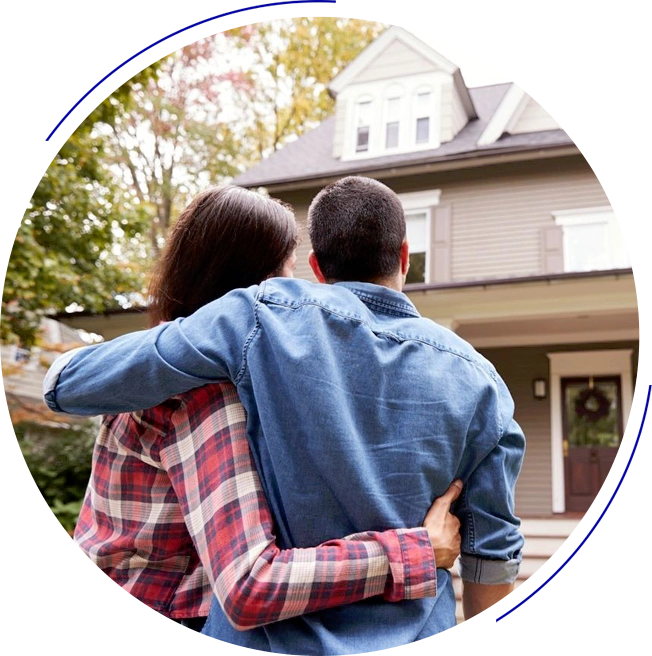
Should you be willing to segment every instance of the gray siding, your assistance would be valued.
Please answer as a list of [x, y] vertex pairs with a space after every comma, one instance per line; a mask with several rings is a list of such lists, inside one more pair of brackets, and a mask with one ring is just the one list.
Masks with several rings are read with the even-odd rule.
[[452, 78], [442, 86], [441, 120], [440, 133], [441, 143], [446, 143], [453, 140], [454, 138], [467, 123], [468, 119], [456, 89]]
[[[440, 204], [451, 209], [450, 264], [450, 279], [454, 282], [541, 275], [548, 272], [543, 243], [545, 229], [555, 226], [551, 213], [559, 210], [580, 209], [608, 205], [608, 199], [592, 170], [581, 156], [510, 165], [498, 165], [473, 170], [388, 179], [386, 183], [398, 193], [441, 188]], [[309, 202], [318, 189], [287, 193], [281, 196], [294, 205], [299, 221], [303, 223]], [[307, 254], [310, 248], [306, 233], [298, 254], [297, 276], [307, 273]]]
[[607, 198], [600, 184], [588, 166], [576, 167], [568, 167], [564, 170], [542, 170], [538, 172], [517, 172], [507, 175], [476, 180], [472, 187], [464, 183], [453, 184], [443, 189], [442, 200], [453, 205], [452, 276], [455, 281], [537, 275], [544, 272], [541, 260], [541, 230], [555, 223], [550, 213], [556, 210], [577, 209], [609, 204]]
[[481, 351], [495, 366], [510, 390], [515, 401], [515, 418], [526, 435], [526, 454], [516, 491], [516, 507], [518, 515], [550, 515], [552, 510], [550, 405], [547, 400], [537, 400], [533, 398], [531, 390], [532, 379], [538, 377], [548, 378], [549, 361], [546, 356], [546, 350], [541, 348], [513, 348], [487, 349]]
[[392, 180], [388, 182], [398, 193], [422, 189], [442, 189], [441, 202], [452, 207], [452, 280], [456, 282], [537, 275], [546, 273], [542, 255], [542, 238], [544, 229], [555, 225], [551, 212], [559, 210], [578, 209], [609, 205], [608, 199], [595, 175], [582, 157], [569, 157], [562, 159], [492, 167], [456, 173], [423, 175], [417, 178]]

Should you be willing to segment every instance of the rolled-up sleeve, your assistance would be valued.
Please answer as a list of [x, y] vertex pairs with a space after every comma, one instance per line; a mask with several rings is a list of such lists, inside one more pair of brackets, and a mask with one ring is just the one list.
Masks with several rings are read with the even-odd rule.
[[62, 371], [77, 354], [82, 351], [85, 347], [79, 347], [66, 352], [57, 358], [50, 367], [43, 381], [43, 397], [46, 404], [52, 411], [59, 412], [63, 412], [56, 401], [56, 388]]
[[462, 525], [462, 551], [459, 570], [462, 579], [470, 582], [493, 585], [513, 582], [518, 574], [524, 539], [519, 529], [520, 521], [514, 513], [514, 489], [522, 464], [525, 448], [525, 438], [518, 424], [511, 418], [496, 445], [478, 465], [465, 483], [458, 512]]

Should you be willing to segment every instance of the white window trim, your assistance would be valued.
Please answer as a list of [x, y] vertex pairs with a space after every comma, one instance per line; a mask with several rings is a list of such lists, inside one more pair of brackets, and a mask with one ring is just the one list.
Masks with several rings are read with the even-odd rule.
[[441, 196], [441, 190], [430, 190], [415, 192], [411, 192], [399, 194], [399, 198], [405, 211], [410, 211], [429, 208], [439, 204]]
[[432, 251], [432, 235], [433, 223], [432, 208], [439, 204], [441, 196], [441, 190], [425, 190], [427, 191], [411, 192], [398, 195], [406, 215], [419, 212], [426, 213], [426, 245], [425, 278], [424, 283], [429, 283], [430, 279]]
[[[569, 272], [575, 270], [569, 265], [570, 249], [568, 245], [568, 235], [564, 228], [573, 226], [602, 224], [608, 226], [610, 230], [617, 229], [620, 233], [620, 245], [622, 249], [622, 254], [628, 259], [624, 237], [618, 223], [616, 215], [611, 206], [601, 206], [589, 208], [557, 211], [551, 212], [556, 224], [563, 229], [563, 259], [564, 271]], [[611, 264], [608, 268], [622, 268], [613, 264], [614, 256], [614, 250], [608, 253]], [[605, 235], [606, 243], [613, 245], [614, 233]]]
[[563, 447], [563, 401], [561, 395], [561, 377], [616, 375], [620, 377], [621, 396], [622, 424], [625, 428], [630, 412], [633, 399], [632, 366], [631, 361], [632, 349], [616, 349], [610, 350], [549, 353], [550, 369], [549, 373], [551, 436], [552, 482], [552, 509], [554, 513], [565, 513], [565, 493]]
[[[421, 284], [426, 284], [430, 282], [430, 270], [431, 264], [432, 246], [431, 242], [432, 238], [432, 216], [431, 207], [423, 208], [409, 210], [405, 210], [406, 222], [410, 215], [421, 214], [425, 214], [425, 238], [426, 246], [425, 251], [424, 280]], [[416, 252], [410, 248], [409, 253]]]
[[[410, 124], [410, 128], [409, 133], [411, 142], [415, 148], [428, 148], [432, 147], [433, 141], [439, 142], [439, 139], [433, 139], [435, 132], [436, 110], [437, 106], [436, 101], [437, 95], [434, 89], [429, 85], [423, 85], [414, 89], [409, 105], [411, 109]], [[428, 118], [429, 122], [428, 141], [423, 143], [417, 143], [417, 120], [421, 118]], [[424, 94], [429, 94], [429, 111], [425, 115], [417, 113], [418, 96]]]
[[[342, 161], [352, 161], [436, 149], [441, 145], [441, 129], [442, 91], [447, 79], [446, 73], [436, 72], [397, 79], [375, 81], [353, 85], [341, 93], [340, 101], [346, 101], [347, 110], [342, 155]], [[419, 91], [423, 92], [428, 91], [431, 95], [431, 105], [429, 143], [416, 144], [416, 126], [415, 103], [416, 95]], [[399, 146], [389, 149], [385, 147], [385, 138], [386, 100], [391, 97], [401, 97], [399, 125]], [[372, 116], [370, 128], [369, 150], [359, 152], [355, 150], [357, 135], [357, 125], [356, 114], [358, 104], [371, 99], [372, 105], [371, 110]]]
[[[405, 107], [407, 100], [404, 87], [399, 84], [396, 83], [388, 85], [383, 94], [382, 101], [381, 145], [383, 150], [388, 154], [399, 152], [405, 140], [405, 134], [406, 127], [404, 123], [404, 119]], [[399, 112], [397, 120], [398, 124], [398, 134], [399, 138], [397, 146], [389, 148], [386, 145], [386, 129], [388, 122], [388, 101], [392, 99], [399, 99]]]
[[358, 125], [360, 114], [360, 105], [368, 103], [370, 104], [370, 118], [368, 127], [369, 131], [368, 138], [368, 145], [367, 150], [359, 151], [361, 153], [366, 153], [371, 146], [371, 142], [373, 129], [374, 99], [368, 94], [364, 94], [356, 99], [354, 107], [353, 118], [353, 124], [354, 140], [353, 149], [357, 152], [358, 129], [362, 126]]

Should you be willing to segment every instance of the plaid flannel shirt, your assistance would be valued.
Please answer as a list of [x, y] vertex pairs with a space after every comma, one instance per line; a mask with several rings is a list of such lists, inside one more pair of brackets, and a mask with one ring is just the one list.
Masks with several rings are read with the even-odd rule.
[[207, 616], [213, 592], [236, 629], [245, 629], [378, 595], [392, 602], [436, 595], [436, 572], [433, 551], [425, 528], [418, 528], [359, 533], [309, 548], [279, 550], [274, 541], [273, 520], [252, 459], [245, 432], [246, 418], [233, 385], [226, 383], [199, 388], [146, 411], [105, 417], [93, 454], [93, 471], [75, 533], [75, 541], [100, 568], [134, 596], [161, 613], [174, 619]]

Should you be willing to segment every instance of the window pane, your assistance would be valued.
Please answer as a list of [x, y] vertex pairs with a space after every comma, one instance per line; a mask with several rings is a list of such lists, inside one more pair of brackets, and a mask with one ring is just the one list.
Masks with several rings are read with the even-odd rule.
[[418, 118], [417, 121], [416, 139], [416, 143], [429, 143], [429, 118]]
[[358, 152], [367, 151], [369, 146], [369, 127], [359, 127], [357, 131], [357, 135], [356, 150]]
[[423, 211], [406, 214], [406, 234], [410, 249], [410, 252], [425, 252], [427, 249], [427, 213]]
[[410, 256], [409, 254], [410, 266], [406, 280], [407, 283], [421, 283], [426, 282], [426, 263], [428, 248], [428, 233], [427, 224], [429, 215], [427, 211], [415, 211], [406, 214], [406, 235], [410, 249]]
[[371, 101], [367, 101], [358, 103], [357, 119], [357, 126], [369, 126], [371, 117]]
[[417, 253], [410, 253], [409, 259], [410, 265], [406, 279], [406, 283], [421, 283], [425, 282], [425, 274], [426, 252], [419, 252]]
[[[594, 388], [599, 396], [592, 396], [588, 382], [569, 383], [565, 389], [565, 408], [568, 425], [568, 439], [571, 447], [593, 447], [597, 446], [618, 447], [620, 439], [618, 415], [620, 410], [618, 404], [618, 390], [616, 382], [604, 381], [595, 384]], [[602, 407], [598, 399], [604, 399]]]
[[398, 146], [399, 140], [399, 122], [391, 122], [386, 124], [386, 148], [394, 148]]
[[566, 271], [582, 271], [601, 270], [611, 268], [607, 238], [607, 223], [593, 223], [593, 224], [564, 225], [564, 255]]
[[624, 238], [618, 222], [614, 214], [608, 220], [608, 241], [610, 248], [610, 268], [627, 268], [631, 267], [631, 263], [629, 257], [625, 244]]
[[401, 98], [397, 97], [387, 99], [386, 112], [386, 118], [387, 122], [394, 122], [399, 120], [400, 106], [400, 99]]
[[426, 117], [430, 115], [430, 93], [428, 92], [417, 94], [416, 111], [416, 117]]
[[613, 211], [602, 208], [576, 212], [563, 212], [555, 218], [556, 224], [562, 226], [563, 234], [563, 245], [564, 267], [565, 271], [585, 271], [627, 268], [631, 266], [620, 227]]

